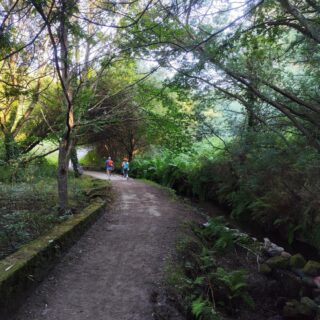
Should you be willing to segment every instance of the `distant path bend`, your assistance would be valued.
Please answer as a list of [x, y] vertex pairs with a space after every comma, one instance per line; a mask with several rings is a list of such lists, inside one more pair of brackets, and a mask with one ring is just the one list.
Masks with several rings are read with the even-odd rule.
[[[146, 320], [158, 319], [154, 315], [155, 306], [160, 304], [163, 276], [166, 259], [174, 252], [177, 230], [183, 221], [192, 219], [196, 216], [191, 208], [175, 200], [166, 190], [130, 179], [126, 181], [119, 176], [112, 176], [112, 185], [118, 196], [112, 210], [103, 215], [68, 252], [48, 276], [30, 296], [15, 318], [15, 320]], [[106, 174], [95, 172], [85, 172], [91, 176], [101, 179], [106, 179]], [[173, 310], [167, 319], [184, 319]]]

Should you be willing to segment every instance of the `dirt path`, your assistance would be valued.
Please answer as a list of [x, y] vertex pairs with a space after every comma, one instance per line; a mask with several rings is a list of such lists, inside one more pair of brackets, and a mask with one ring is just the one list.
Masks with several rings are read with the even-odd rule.
[[[167, 191], [144, 183], [132, 180], [126, 181], [117, 175], [111, 181], [118, 196], [113, 210], [103, 215], [70, 250], [49, 275], [30, 296], [14, 320], [82, 320], [86, 319], [99, 320], [140, 320], [163, 319], [157, 316], [158, 311], [169, 314], [168, 319], [183, 319], [174, 309], [163, 304], [162, 297], [162, 288], [163, 272], [166, 259], [174, 250], [177, 231], [182, 222], [191, 219], [194, 214], [190, 208], [173, 199]], [[93, 177], [105, 179], [105, 174], [89, 172]]]

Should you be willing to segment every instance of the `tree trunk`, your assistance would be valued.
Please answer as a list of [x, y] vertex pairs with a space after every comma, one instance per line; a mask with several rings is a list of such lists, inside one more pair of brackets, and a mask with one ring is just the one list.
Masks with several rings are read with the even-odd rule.
[[74, 145], [71, 149], [70, 153], [70, 157], [72, 164], [74, 172], [75, 177], [77, 178], [81, 176], [82, 174], [79, 170], [79, 162], [77, 154], [77, 151]]
[[[69, 55], [68, 57], [69, 50], [68, 25], [69, 13], [67, 9], [69, 9], [67, 0], [62, 0], [61, 3], [62, 4], [61, 9], [59, 37], [60, 39], [60, 60], [56, 52], [55, 60], [56, 59], [58, 73], [60, 76], [60, 80], [66, 107], [66, 131], [60, 143], [59, 148], [58, 177], [58, 184], [59, 206], [61, 211], [65, 214], [68, 208], [68, 168], [70, 152], [73, 143], [72, 138], [74, 123], [73, 103], [70, 82], [70, 76]], [[59, 59], [60, 61], [60, 68], [59, 65]]]
[[131, 162], [133, 158], [133, 154], [135, 149], [135, 145], [136, 145], [135, 139], [133, 134], [131, 134], [130, 137], [130, 146], [128, 154], [129, 162]]
[[69, 161], [68, 142], [65, 138], [60, 142], [59, 147], [58, 168], [58, 188], [59, 204], [59, 208], [62, 214], [65, 214], [67, 210], [68, 206], [68, 165]]
[[8, 162], [17, 158], [19, 154], [19, 149], [17, 144], [12, 134], [10, 133], [5, 133], [4, 141], [5, 151], [5, 161]]

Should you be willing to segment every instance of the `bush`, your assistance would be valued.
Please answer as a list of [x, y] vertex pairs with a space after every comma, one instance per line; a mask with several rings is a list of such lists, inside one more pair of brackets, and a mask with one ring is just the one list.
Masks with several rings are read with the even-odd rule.
[[229, 207], [232, 215], [237, 220], [256, 223], [263, 227], [266, 231], [277, 230], [282, 234], [287, 235], [287, 241], [292, 242], [294, 238], [302, 238], [320, 249], [320, 227], [318, 227], [320, 219], [320, 187], [319, 172], [320, 155], [302, 141], [291, 139], [290, 146], [286, 145], [275, 135], [264, 133], [256, 133], [242, 138], [244, 140], [235, 139], [229, 142], [226, 149], [213, 152], [210, 157], [207, 149], [198, 143], [189, 154], [174, 154], [167, 149], [155, 155], [149, 154], [137, 157], [131, 164], [131, 175], [141, 178], [149, 179], [175, 189], [178, 193], [206, 200], [216, 201]]
[[98, 168], [104, 170], [105, 166], [105, 159], [98, 153], [96, 149], [92, 149], [94, 150], [90, 150], [85, 156], [80, 159], [80, 163], [82, 166], [86, 166]]
[[[180, 240], [177, 247], [178, 257], [177, 261], [168, 269], [168, 281], [175, 289], [176, 293], [179, 297], [180, 303], [186, 314], [192, 315], [195, 319], [212, 320], [222, 319], [222, 313], [233, 314], [238, 313], [239, 307], [249, 309], [254, 308], [254, 302], [247, 290], [247, 270], [234, 270], [230, 269], [230, 258], [235, 260], [235, 247], [236, 243], [241, 243], [243, 236], [236, 231], [226, 228], [224, 220], [220, 218], [216, 218], [211, 220], [206, 228], [193, 224], [191, 226], [192, 233]], [[222, 261], [221, 257], [229, 255], [227, 260], [229, 265], [228, 269], [221, 265]], [[253, 240], [252, 243], [247, 243], [248, 247], [253, 246]], [[238, 267], [237, 262], [231, 262]]]
[[50, 163], [44, 158], [35, 161], [30, 163], [23, 163], [15, 161], [9, 163], [5, 163], [0, 166], [0, 183], [6, 183], [29, 182], [36, 181], [42, 178], [55, 178], [57, 173], [57, 169], [56, 165]]

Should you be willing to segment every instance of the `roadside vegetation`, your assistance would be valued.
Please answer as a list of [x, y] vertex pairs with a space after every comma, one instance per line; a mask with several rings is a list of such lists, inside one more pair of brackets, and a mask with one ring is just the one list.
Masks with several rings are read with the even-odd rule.
[[[0, 132], [1, 244], [4, 256], [51, 225], [57, 223], [85, 201], [81, 191], [92, 183], [81, 177], [80, 165], [103, 168], [106, 157], [112, 156], [118, 170], [124, 156], [130, 160], [129, 176], [149, 179], [174, 189], [180, 194], [222, 204], [236, 221], [265, 229], [265, 234], [277, 232], [289, 243], [299, 239], [320, 251], [320, 118], [319, 85], [320, 8], [317, 0], [275, 0], [211, 1], [206, 0], [174, 1], [127, 1], [29, 0], [6, 0], [0, 2]], [[246, 276], [245, 271], [232, 270], [225, 276], [225, 266], [211, 264], [209, 273], [218, 281], [233, 281], [233, 276], [241, 282]], [[189, 305], [197, 319], [205, 319], [205, 307], [215, 301], [201, 294]], [[226, 312], [233, 312], [234, 300], [244, 296], [245, 286], [240, 285], [239, 290], [228, 288], [231, 301], [222, 298]], [[77, 149], [88, 145], [91, 151], [82, 159], [78, 160]], [[58, 155], [55, 167], [44, 159], [54, 153]], [[199, 266], [197, 274], [190, 275], [193, 281], [204, 276]], [[75, 178], [69, 172], [69, 160], [73, 165]]]
[[[276, 254], [256, 239], [232, 227], [221, 217], [216, 217], [203, 224], [192, 223], [186, 226], [185, 231], [177, 245], [177, 254], [168, 265], [166, 273], [169, 286], [168, 294], [187, 319], [215, 320], [232, 319], [244, 320], [295, 319], [317, 319], [320, 311], [318, 305], [319, 301], [312, 292], [312, 277], [320, 272], [320, 264], [313, 261], [306, 261], [301, 254], [291, 255], [283, 251]], [[309, 281], [300, 281], [301, 274]], [[316, 264], [318, 269], [313, 269]]]
[[[289, 244], [296, 239], [303, 240], [320, 249], [320, 236], [318, 204], [320, 200], [319, 194], [319, 167], [320, 159], [319, 154], [298, 141], [292, 141], [289, 147], [283, 146], [275, 137], [257, 134], [249, 141], [246, 136], [247, 145], [241, 148], [241, 138], [237, 138], [214, 150], [207, 141], [197, 143], [186, 153], [175, 154], [167, 149], [157, 153], [151, 153], [136, 157], [131, 166], [131, 174], [136, 177], [152, 180], [175, 189], [180, 194], [204, 200], [208, 200], [225, 206], [235, 220], [242, 222], [253, 223], [265, 230], [265, 234], [277, 230]], [[304, 149], [303, 153], [298, 151]]]
[[249, 283], [249, 272], [253, 281], [259, 281], [257, 277], [252, 277], [252, 273], [258, 273], [256, 269], [256, 258], [260, 253], [260, 246], [249, 237], [234, 230], [226, 228], [226, 222], [220, 217], [209, 221], [205, 227], [194, 224], [188, 226], [187, 232], [178, 243], [177, 248], [178, 255], [173, 263], [169, 265], [167, 272], [168, 282], [174, 289], [173, 294], [178, 296], [177, 300], [184, 313], [190, 318], [210, 320], [234, 318], [241, 319], [257, 319], [259, 313], [259, 319], [269, 318], [274, 312], [271, 308], [269, 313], [264, 315], [256, 311], [262, 308], [265, 310], [270, 302], [266, 297], [257, 300], [258, 306], [251, 295], [250, 288], [255, 283]]
[[50, 164], [45, 159], [23, 168], [16, 168], [16, 170], [9, 166], [1, 168], [0, 183], [0, 260], [16, 250], [22, 245], [36, 238], [50, 230], [52, 227], [78, 213], [89, 204], [90, 198], [87, 191], [94, 188], [107, 188], [108, 184], [104, 181], [97, 180], [87, 177], [76, 178], [72, 175], [69, 176], [70, 194], [70, 211], [62, 215], [58, 205], [56, 173], [57, 165]]

